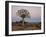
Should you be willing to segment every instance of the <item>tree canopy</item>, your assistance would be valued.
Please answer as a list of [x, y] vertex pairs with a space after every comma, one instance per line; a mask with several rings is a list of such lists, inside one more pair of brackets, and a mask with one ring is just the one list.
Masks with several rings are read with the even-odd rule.
[[24, 18], [28, 16], [29, 16], [30, 12], [29, 14], [28, 10], [24, 9], [21, 9], [17, 11], [16, 14], [21, 17]]

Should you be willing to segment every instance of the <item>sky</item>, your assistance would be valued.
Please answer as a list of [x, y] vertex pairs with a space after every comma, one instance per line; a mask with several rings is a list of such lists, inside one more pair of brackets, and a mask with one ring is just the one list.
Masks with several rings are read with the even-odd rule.
[[21, 9], [24, 9], [28, 10], [29, 14], [30, 12], [30, 17], [28, 17], [24, 18], [24, 21], [27, 22], [40, 22], [41, 20], [41, 7], [31, 6], [18, 6], [12, 5], [12, 10], [11, 8], [12, 17], [11, 15], [12, 19], [12, 22], [14, 22], [22, 20], [22, 18], [16, 15], [16, 12]]

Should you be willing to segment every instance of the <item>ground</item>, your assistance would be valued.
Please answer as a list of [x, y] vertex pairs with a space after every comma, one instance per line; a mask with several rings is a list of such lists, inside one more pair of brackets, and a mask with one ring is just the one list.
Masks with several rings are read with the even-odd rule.
[[21, 24], [23, 23], [18, 23], [12, 22], [12, 31], [24, 30], [37, 30], [41, 29], [41, 24], [39, 22], [38, 24], [32, 23], [24, 23], [24, 25]]

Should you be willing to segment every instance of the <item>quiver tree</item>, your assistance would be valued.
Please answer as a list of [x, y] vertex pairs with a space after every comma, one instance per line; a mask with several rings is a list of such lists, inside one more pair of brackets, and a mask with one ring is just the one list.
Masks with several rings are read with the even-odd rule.
[[24, 27], [24, 18], [29, 16], [30, 13], [25, 9], [21, 9], [17, 11], [16, 14], [22, 18], [22, 24]]

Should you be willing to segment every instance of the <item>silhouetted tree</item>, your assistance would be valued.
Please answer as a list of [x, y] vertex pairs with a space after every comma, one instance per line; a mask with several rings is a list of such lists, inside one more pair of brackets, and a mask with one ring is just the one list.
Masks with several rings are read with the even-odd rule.
[[29, 10], [23, 9], [20, 10], [19, 10], [15, 13], [19, 16], [22, 17], [23, 21], [22, 19], [23, 22], [22, 22], [24, 26], [24, 18], [29, 16], [30, 13], [27, 11]]

